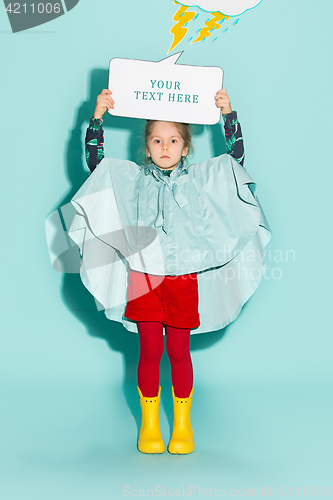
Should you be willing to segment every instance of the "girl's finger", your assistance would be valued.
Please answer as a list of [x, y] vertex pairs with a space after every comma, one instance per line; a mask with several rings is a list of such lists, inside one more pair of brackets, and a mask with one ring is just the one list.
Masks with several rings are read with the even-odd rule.
[[227, 93], [226, 89], [222, 89], [220, 90], [215, 94], [218, 95], [227, 95]]
[[109, 107], [114, 104], [114, 101], [111, 99], [104, 98], [100, 98], [99, 100], [98, 98], [98, 105], [101, 106]]
[[110, 96], [106, 95], [100, 95], [98, 98], [99, 101], [107, 102], [111, 102], [112, 98]]
[[221, 104], [221, 106], [226, 105], [230, 103], [229, 99], [222, 98], [218, 98], [217, 100], [216, 98], [216, 104], [220, 106]]
[[229, 97], [227, 95], [223, 94], [218, 94], [215, 96], [215, 100], [222, 99], [226, 100], [227, 99], [228, 101]]
[[229, 101], [227, 102], [217, 101], [216, 104], [217, 107], [220, 108], [226, 108], [230, 107], [230, 103]]

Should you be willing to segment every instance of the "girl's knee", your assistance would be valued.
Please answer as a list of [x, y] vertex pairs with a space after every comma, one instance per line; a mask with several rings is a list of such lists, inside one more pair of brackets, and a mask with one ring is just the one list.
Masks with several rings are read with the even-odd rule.
[[140, 351], [140, 358], [142, 358], [149, 362], [160, 362], [162, 357], [164, 348], [164, 344], [163, 343], [153, 347], [148, 345], [142, 346], [141, 344]]
[[174, 345], [170, 342], [167, 341], [166, 347], [167, 353], [171, 363], [175, 362], [176, 363], [187, 361], [190, 357], [190, 353], [189, 346], [187, 345], [183, 345], [180, 349], [180, 345]]

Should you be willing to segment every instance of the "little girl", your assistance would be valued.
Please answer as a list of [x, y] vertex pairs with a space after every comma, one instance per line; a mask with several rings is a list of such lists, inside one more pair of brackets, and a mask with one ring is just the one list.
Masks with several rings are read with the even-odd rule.
[[[220, 90], [215, 97], [216, 106], [221, 108], [225, 126], [227, 154], [197, 165], [185, 166], [184, 161], [192, 148], [190, 131], [187, 124], [148, 120], [145, 133], [146, 167], [139, 166], [132, 162], [104, 158], [102, 118], [105, 111], [115, 106], [110, 90], [104, 89], [97, 99], [95, 111], [86, 135], [86, 152], [87, 162], [92, 173], [72, 201], [77, 211], [69, 233], [73, 240], [79, 245], [82, 257], [81, 276], [86, 287], [104, 307], [107, 318], [122, 322], [128, 330], [138, 331], [140, 338], [140, 354], [138, 368], [138, 388], [142, 413], [142, 421], [137, 448], [144, 453], [161, 453], [166, 449], [160, 433], [159, 415], [160, 388], [159, 383], [159, 367], [164, 348], [163, 333], [165, 327], [167, 352], [170, 359], [174, 408], [174, 425], [168, 451], [175, 454], [186, 454], [194, 451], [194, 440], [190, 417], [193, 389], [193, 371], [189, 346], [190, 334], [220, 329], [232, 321], [258, 285], [264, 272], [264, 259], [263, 250], [270, 238], [269, 227], [256, 196], [255, 184], [242, 167], [244, 160], [243, 140], [236, 112], [231, 109], [229, 98], [225, 90]], [[235, 272], [247, 250], [258, 254], [244, 266], [246, 271], [258, 270], [257, 276], [236, 276]]]

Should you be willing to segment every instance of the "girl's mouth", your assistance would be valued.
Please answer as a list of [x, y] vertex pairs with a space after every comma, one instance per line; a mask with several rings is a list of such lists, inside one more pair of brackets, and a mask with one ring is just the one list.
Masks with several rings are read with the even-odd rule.
[[165, 158], [169, 159], [170, 157], [165, 155], [160, 157], [162, 158], [161, 159]]

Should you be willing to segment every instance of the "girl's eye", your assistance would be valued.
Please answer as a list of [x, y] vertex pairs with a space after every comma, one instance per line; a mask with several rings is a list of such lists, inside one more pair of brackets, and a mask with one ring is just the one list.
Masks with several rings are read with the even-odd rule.
[[178, 141], [175, 139], [174, 139], [170, 142], [175, 143]]
[[157, 139], [153, 141], [156, 143], [160, 143], [160, 140]]

